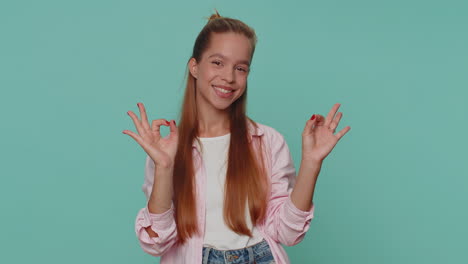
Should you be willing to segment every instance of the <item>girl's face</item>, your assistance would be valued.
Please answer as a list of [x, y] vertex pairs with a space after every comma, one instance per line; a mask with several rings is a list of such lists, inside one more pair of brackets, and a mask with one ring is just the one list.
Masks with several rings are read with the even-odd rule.
[[190, 72], [196, 80], [197, 94], [197, 99], [198, 103], [207, 104], [219, 110], [223, 110], [227, 108], [243, 94], [246, 88], [249, 71], [251, 52], [251, 45], [249, 40], [246, 36], [236, 33], [230, 32], [228, 33], [212, 33], [211, 40], [208, 47], [204, 52], [199, 63], [193, 57], [189, 63]]

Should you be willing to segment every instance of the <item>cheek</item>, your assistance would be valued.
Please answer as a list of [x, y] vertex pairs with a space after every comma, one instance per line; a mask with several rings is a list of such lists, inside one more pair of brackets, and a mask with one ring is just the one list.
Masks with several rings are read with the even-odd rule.
[[213, 80], [217, 75], [216, 71], [212, 69], [206, 69], [206, 70], [202, 72], [201, 77], [205, 82], [208, 81], [208, 82]]
[[244, 86], [246, 85], [247, 81], [247, 75], [243, 73], [238, 73], [236, 77], [237, 77], [236, 80], [241, 84]]

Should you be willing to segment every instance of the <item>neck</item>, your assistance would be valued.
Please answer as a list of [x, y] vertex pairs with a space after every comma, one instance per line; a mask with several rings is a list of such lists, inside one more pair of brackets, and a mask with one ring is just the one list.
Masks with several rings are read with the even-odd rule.
[[198, 137], [215, 137], [224, 135], [229, 134], [230, 130], [229, 107], [225, 110], [220, 110], [215, 108], [210, 105], [204, 104], [205, 107], [200, 107], [201, 103], [198, 108], [198, 118], [199, 122], [198, 125], [199, 133]]

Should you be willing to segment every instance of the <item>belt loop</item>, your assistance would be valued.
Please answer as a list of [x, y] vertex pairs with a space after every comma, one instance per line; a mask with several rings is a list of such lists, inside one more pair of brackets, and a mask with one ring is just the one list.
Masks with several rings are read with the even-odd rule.
[[205, 264], [208, 264], [209, 255], [211, 248], [209, 247], [207, 247], [203, 258], [203, 262], [201, 263]]
[[254, 264], [255, 262], [254, 263], [255, 258], [254, 260], [254, 256], [253, 252], [252, 247], [248, 247], [245, 249], [247, 249], [249, 256], [249, 264]]

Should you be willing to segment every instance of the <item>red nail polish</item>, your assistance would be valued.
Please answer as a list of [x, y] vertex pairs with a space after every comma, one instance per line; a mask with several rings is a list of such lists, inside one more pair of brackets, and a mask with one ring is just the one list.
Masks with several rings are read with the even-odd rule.
[[315, 118], [315, 114], [313, 115], [312, 116], [310, 120], [314, 120]]
[[174, 125], [176, 125], [176, 121], [174, 119]]

